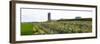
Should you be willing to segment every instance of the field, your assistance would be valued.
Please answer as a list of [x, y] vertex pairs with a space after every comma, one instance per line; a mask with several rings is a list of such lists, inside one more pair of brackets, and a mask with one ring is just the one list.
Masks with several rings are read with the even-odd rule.
[[21, 35], [40, 35], [44, 34], [42, 35], [47, 34], [62, 34], [67, 33], [65, 34], [70, 33], [87, 33], [92, 32], [92, 20], [87, 21], [89, 20], [86, 21], [82, 21], [76, 20], [77, 21], [73, 20], [75, 21], [57, 21], [43, 22], [27, 22], [21, 23]]
[[32, 23], [21, 23], [21, 35], [32, 35], [34, 33], [32, 31], [33, 27]]

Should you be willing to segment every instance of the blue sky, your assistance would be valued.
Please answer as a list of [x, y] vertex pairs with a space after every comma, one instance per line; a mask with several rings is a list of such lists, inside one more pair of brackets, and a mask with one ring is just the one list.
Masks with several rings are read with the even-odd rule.
[[49, 11], [51, 14], [51, 18], [52, 20], [65, 19], [72, 19], [78, 16], [82, 17], [83, 18], [92, 18], [92, 11], [88, 12], [89, 11], [70, 11], [56, 10], [47, 10], [33, 9], [20, 9], [22, 10], [21, 17], [21, 22], [40, 22], [47, 21], [47, 15]]

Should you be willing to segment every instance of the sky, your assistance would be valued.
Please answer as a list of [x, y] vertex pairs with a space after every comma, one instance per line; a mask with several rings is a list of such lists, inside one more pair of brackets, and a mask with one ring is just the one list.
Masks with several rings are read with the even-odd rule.
[[87, 18], [92, 18], [92, 10], [90, 11], [85, 11], [83, 10], [79, 11], [81, 10], [76, 11], [78, 10], [73, 11], [67, 10], [51, 10], [47, 9], [49, 10], [39, 9], [21, 9], [21, 22], [42, 22], [47, 21], [48, 17], [49, 16], [47, 16], [50, 11], [51, 15], [51, 19], [53, 20], [66, 19], [73, 19], [78, 16], [78, 17]]

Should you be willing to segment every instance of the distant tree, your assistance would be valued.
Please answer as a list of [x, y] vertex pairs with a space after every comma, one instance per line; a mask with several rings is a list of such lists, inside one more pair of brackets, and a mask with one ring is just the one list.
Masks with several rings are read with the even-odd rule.
[[82, 19], [80, 18], [82, 17], [79, 16], [75, 17], [75, 19]]
[[64, 20], [62, 17], [60, 20]]

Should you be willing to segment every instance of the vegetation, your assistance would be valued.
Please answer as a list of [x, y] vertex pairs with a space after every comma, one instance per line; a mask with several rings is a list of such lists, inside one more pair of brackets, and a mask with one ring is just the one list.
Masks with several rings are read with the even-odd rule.
[[33, 28], [33, 24], [31, 23], [21, 23], [21, 35], [32, 35], [33, 33], [32, 34], [33, 30], [32, 31]]
[[39, 35], [44, 34], [42, 35], [47, 34], [58, 34], [71, 33], [87, 33], [92, 32], [92, 20], [87, 21], [83, 21], [75, 20], [77, 21], [73, 20], [75, 21], [57, 21], [43, 22], [32, 22], [34, 23], [30, 22], [32, 23], [28, 22], [26, 23], [21, 23], [21, 35]]

